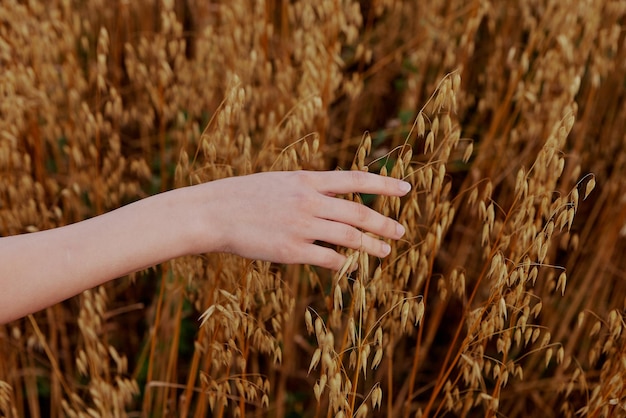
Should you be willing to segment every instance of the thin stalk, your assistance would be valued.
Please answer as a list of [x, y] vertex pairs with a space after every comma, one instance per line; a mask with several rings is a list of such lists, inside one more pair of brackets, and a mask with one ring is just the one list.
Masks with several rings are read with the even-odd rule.
[[[169, 353], [165, 379], [166, 382], [176, 382], [176, 371], [180, 340], [180, 334], [184, 301], [184, 295], [181, 288], [178, 300], [176, 312], [174, 320], [174, 335], [170, 338], [171, 343]], [[166, 411], [168, 403], [176, 406], [176, 390], [171, 386], [166, 386], [163, 398], [163, 411]]]
[[[433, 408], [435, 400], [445, 384], [445, 380], [448, 378], [454, 367], [458, 362], [462, 353], [462, 349], [458, 349], [454, 359], [448, 366], [454, 347], [456, 346], [462, 332], [469, 309], [466, 307], [463, 311], [456, 330], [455, 335], [450, 345], [436, 381], [438, 381], [423, 412], [423, 417], [428, 417], [429, 412]], [[483, 279], [484, 279], [489, 268], [489, 263], [484, 263], [483, 268], [480, 274], [465, 307], [471, 306], [477, 293]], [[497, 252], [498, 244], [505, 227], [500, 229], [500, 234], [495, 241], [491, 251], [487, 259], [491, 260]], [[513, 211], [509, 209], [502, 225], [506, 225]], [[519, 197], [517, 195], [511, 207], [513, 208]], [[477, 327], [479, 322], [478, 320], [474, 323], [473, 328]]]
[[[409, 381], [409, 390], [408, 390], [404, 416], [407, 417], [410, 410], [410, 405], [414, 391], [414, 384], [419, 364], [419, 355], [421, 348], [421, 343], [423, 334], [424, 326], [419, 326], [418, 332], [411, 370]], [[431, 251], [429, 258], [429, 270], [427, 278], [425, 282], [423, 296], [423, 302], [425, 307], [427, 306], [428, 296], [432, 274], [432, 269], [434, 261], [434, 257], [435, 251]], [[421, 323], [424, 324], [425, 320]]]
[[[187, 385], [186, 383], [183, 399], [181, 406], [180, 416], [185, 417], [189, 416], [189, 411], [194, 391], [195, 382], [198, 374], [200, 361], [202, 354], [200, 350], [194, 350], [194, 352], [188, 374]], [[206, 327], [200, 327], [196, 341], [201, 341], [204, 339], [206, 331]]]
[[[146, 385], [152, 380], [154, 369], [155, 354], [158, 335], [158, 329], [161, 322], [164, 295], [166, 284], [168, 268], [167, 269], [168, 264], [163, 264], [163, 270], [161, 276], [161, 285], [157, 302], [154, 322], [152, 326], [152, 331], [150, 337], [150, 352], [148, 358], [148, 367], [146, 379]], [[151, 397], [151, 392], [149, 389], [144, 391], [144, 397], [142, 409], [142, 415], [145, 417], [151, 416], [147, 413], [150, 411]]]

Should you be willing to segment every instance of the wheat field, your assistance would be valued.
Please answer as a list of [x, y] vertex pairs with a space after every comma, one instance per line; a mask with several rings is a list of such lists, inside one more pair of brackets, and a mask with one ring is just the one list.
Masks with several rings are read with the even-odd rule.
[[275, 170], [366, 170], [408, 180], [414, 188], [406, 198], [347, 195], [400, 221], [408, 231], [385, 260], [342, 249], [359, 268], [351, 273], [298, 265], [278, 265], [221, 254], [183, 257], [94, 289], [43, 311], [0, 327], [0, 417], [429, 417], [626, 416], [626, 59], [626, 2], [622, 0], [543, 0], [492, 2], [485, 0], [266, 0], [262, 1], [140, 0], [5, 0], [0, 5], [0, 236], [26, 233], [74, 223], [164, 190], [255, 172]]

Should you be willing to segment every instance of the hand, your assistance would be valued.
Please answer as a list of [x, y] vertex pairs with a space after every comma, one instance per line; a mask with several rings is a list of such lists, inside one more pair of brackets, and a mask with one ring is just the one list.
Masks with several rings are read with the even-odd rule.
[[398, 223], [361, 204], [333, 197], [337, 195], [357, 192], [393, 196], [404, 196], [410, 189], [410, 185], [402, 181], [369, 173], [354, 171], [315, 172], [298, 171], [294, 172], [270, 172], [230, 178], [197, 186], [203, 196], [198, 215], [210, 225], [197, 229], [196, 252], [219, 251], [237, 254], [244, 257], [283, 263], [296, 263], [311, 264], [337, 270], [345, 263], [346, 257], [331, 249], [314, 244], [318, 241], [354, 249], [361, 249], [372, 255], [383, 257], [390, 253], [389, 244], [366, 233], [367, 232], [390, 239], [399, 239], [404, 233], [404, 228]]
[[405, 231], [398, 223], [363, 205], [334, 197], [338, 194], [361, 192], [397, 196], [405, 195], [410, 188], [409, 184], [395, 179], [362, 172], [299, 172], [264, 173], [226, 179], [164, 193], [139, 201], [103, 215], [63, 227], [35, 233], [0, 238], [0, 323], [14, 319], [121, 276], [185, 254], [225, 251], [246, 257], [284, 263], [306, 263], [339, 270], [347, 260], [344, 255], [314, 243], [318, 241], [361, 250], [382, 258], [389, 253], [389, 245], [367, 233], [394, 239], [400, 238]]

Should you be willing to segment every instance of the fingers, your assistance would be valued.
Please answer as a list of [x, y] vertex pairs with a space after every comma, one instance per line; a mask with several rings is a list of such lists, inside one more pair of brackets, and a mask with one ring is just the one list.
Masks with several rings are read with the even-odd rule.
[[[332, 244], [357, 250], [361, 250], [370, 255], [383, 258], [390, 254], [391, 248], [386, 242], [373, 237], [347, 225], [329, 221], [323, 221], [331, 225], [326, 225], [325, 229], [326, 234], [319, 240]], [[333, 249], [310, 243], [304, 248], [302, 263], [315, 265], [337, 271], [341, 269], [345, 263], [347, 258]]]
[[331, 249], [314, 244], [309, 244], [305, 250], [305, 259], [301, 260], [303, 264], [309, 264], [337, 271], [343, 266], [346, 261], [347, 257]]
[[401, 238], [405, 232], [404, 227], [399, 223], [391, 219], [364, 205], [354, 202], [326, 196], [322, 201], [319, 208], [318, 216], [330, 220], [350, 225], [386, 238], [397, 239]]
[[377, 238], [362, 232], [356, 228], [343, 223], [326, 220], [319, 220], [318, 224], [314, 226], [313, 230], [317, 232], [314, 239], [347, 248], [358, 250], [362, 250], [371, 255], [379, 257], [386, 257], [391, 251], [389, 244]]
[[399, 180], [370, 173], [351, 171], [349, 172], [331, 172], [319, 173], [324, 181], [322, 186], [318, 186], [317, 190], [325, 195], [317, 207], [316, 214], [322, 221], [311, 228], [319, 235], [311, 238], [344, 247], [364, 251], [368, 254], [382, 258], [388, 255], [391, 249], [388, 243], [361, 231], [392, 239], [399, 239], [405, 234], [404, 226], [395, 221], [362, 204], [332, 197], [335, 194], [358, 192], [397, 196], [402, 196], [410, 190], [410, 184]]
[[[276, 255], [276, 262], [311, 264], [338, 271], [346, 261], [346, 257], [333, 249], [314, 244], [316, 240], [346, 248], [363, 251], [373, 256], [385, 258], [391, 251], [389, 244], [377, 238], [378, 236], [393, 239], [400, 239], [405, 232], [403, 227], [395, 221], [362, 204], [332, 197], [337, 194], [364, 193], [391, 196], [403, 196], [410, 191], [410, 184], [397, 179], [359, 171], [310, 172], [300, 171], [299, 172], [258, 174], [260, 182], [262, 174], [270, 181], [269, 176], [275, 176], [278, 187], [271, 192], [282, 194], [283, 207], [291, 208], [277, 222], [286, 222], [290, 225], [299, 226], [286, 235], [286, 241], [290, 242], [288, 254]], [[270, 253], [266, 258], [273, 258]]]
[[[331, 249], [314, 244], [310, 244], [305, 250], [305, 255], [299, 263], [314, 265], [336, 271], [340, 270], [344, 267], [347, 260], [347, 256], [341, 254]], [[358, 265], [354, 264], [348, 268], [348, 272], [353, 272]]]
[[329, 171], [325, 172], [313, 172], [316, 189], [325, 194], [363, 193], [394, 196], [403, 196], [409, 192], [411, 187], [409, 183], [401, 180], [362, 171]]

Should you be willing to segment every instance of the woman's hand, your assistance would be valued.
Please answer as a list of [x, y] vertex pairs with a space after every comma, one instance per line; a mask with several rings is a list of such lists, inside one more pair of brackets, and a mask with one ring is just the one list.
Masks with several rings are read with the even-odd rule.
[[314, 243], [318, 241], [354, 249], [362, 249], [372, 255], [383, 257], [389, 254], [390, 248], [387, 243], [371, 235], [398, 240], [404, 233], [404, 228], [398, 223], [361, 204], [334, 197], [338, 194], [365, 193], [392, 196], [404, 196], [411, 188], [406, 182], [365, 172], [352, 171], [313, 172], [298, 171], [294, 172], [269, 172], [225, 179], [196, 186], [197, 216], [202, 222], [196, 226], [195, 252], [217, 251], [237, 254], [245, 257], [283, 263], [296, 263], [311, 264], [337, 270], [343, 265], [346, 257], [331, 249]]
[[97, 217], [70, 225], [36, 233], [0, 238], [0, 324], [35, 311], [118, 277], [187, 254], [226, 251], [246, 257], [284, 263], [307, 263], [340, 270], [346, 258], [331, 249], [314, 244], [319, 241], [355, 249], [362, 249], [371, 254], [382, 257], [389, 253], [389, 245], [365, 232], [396, 240], [405, 232], [399, 224], [362, 205], [333, 197], [337, 194], [357, 192], [401, 196], [408, 192], [409, 185], [401, 181], [362, 172], [273, 172], [226, 179], [175, 190], [150, 197]]

